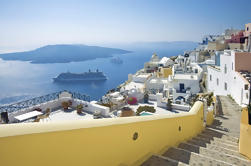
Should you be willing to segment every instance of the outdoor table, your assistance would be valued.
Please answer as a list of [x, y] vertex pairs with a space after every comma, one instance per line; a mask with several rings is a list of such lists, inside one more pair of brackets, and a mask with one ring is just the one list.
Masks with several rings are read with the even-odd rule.
[[42, 115], [44, 113], [37, 111], [33, 111], [20, 115], [14, 117], [14, 118], [20, 121], [22, 121], [35, 117], [39, 115]]

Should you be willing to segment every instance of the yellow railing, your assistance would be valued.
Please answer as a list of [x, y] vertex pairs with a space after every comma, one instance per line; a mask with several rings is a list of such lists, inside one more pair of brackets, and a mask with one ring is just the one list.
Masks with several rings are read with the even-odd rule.
[[247, 108], [243, 108], [242, 111], [241, 116], [240, 133], [239, 148], [239, 152], [244, 155], [248, 157], [250, 160], [251, 158], [251, 125], [249, 123], [248, 114], [248, 110]]
[[191, 109], [190, 112], [186, 112], [173, 115], [156, 115], [140, 117], [134, 117], [90, 120], [38, 123], [26, 123], [18, 124], [0, 125], [0, 163], [4, 166], [58, 166], [56, 165], [65, 166], [101, 166], [99, 165], [120, 166], [139, 165], [153, 154], [160, 154], [166, 151], [169, 147], [178, 145], [178, 144], [195, 136], [204, 129], [203, 114], [203, 102], [197, 101]]

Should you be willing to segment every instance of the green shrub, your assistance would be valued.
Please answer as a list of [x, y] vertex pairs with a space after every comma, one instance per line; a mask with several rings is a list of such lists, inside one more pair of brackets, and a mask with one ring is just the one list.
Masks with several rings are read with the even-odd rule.
[[213, 102], [213, 93], [210, 93], [207, 97], [207, 105], [210, 106], [211, 106], [211, 105]]
[[141, 112], [146, 111], [144, 112], [148, 112], [155, 113], [156, 112], [155, 108], [151, 106], [139, 106], [136, 112], [136, 115], [139, 116]]
[[112, 103], [104, 103], [100, 104], [100, 105], [111, 108], [114, 104]]
[[172, 100], [169, 98], [168, 98], [167, 103], [166, 107], [167, 105], [167, 110], [171, 110], [172, 108]]

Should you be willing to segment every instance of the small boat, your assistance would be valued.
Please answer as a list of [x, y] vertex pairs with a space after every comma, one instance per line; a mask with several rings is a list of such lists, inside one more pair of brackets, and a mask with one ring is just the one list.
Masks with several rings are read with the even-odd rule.
[[118, 57], [115, 57], [111, 59], [110, 62], [116, 64], [122, 64], [123, 62], [123, 60], [122, 59]]

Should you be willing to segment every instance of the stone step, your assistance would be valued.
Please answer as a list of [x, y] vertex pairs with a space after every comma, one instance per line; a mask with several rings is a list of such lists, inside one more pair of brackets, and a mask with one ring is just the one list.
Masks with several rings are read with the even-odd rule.
[[214, 125], [216, 124], [211, 124], [213, 125], [207, 126], [207, 129], [212, 129], [222, 133], [223, 132], [229, 132], [229, 129], [222, 126], [217, 125], [219, 124]]
[[198, 136], [207, 138], [215, 140], [221, 140], [226, 142], [230, 142], [234, 144], [239, 144], [239, 142], [236, 142], [236, 140], [229, 139], [228, 137], [226, 138], [225, 136], [221, 137], [217, 137], [212, 135], [213, 134], [201, 133], [199, 134], [198, 135]]
[[209, 129], [207, 128], [201, 133], [207, 135], [209, 137], [215, 137], [220, 138], [224, 140], [231, 141], [237, 143], [239, 142], [239, 139], [235, 137], [228, 135], [222, 132], [218, 131], [215, 129]]
[[217, 151], [219, 153], [224, 153], [230, 155], [241, 157], [241, 158], [246, 159], [246, 158], [237, 151], [235, 151], [221, 147], [215, 146], [212, 145], [207, 147], [202, 145], [195, 141], [195, 142], [191, 140], [190, 140], [186, 142], [193, 145], [195, 145], [200, 146], [208, 149], [211, 150]]
[[191, 143], [193, 143], [194, 144], [202, 147], [209, 148], [213, 146], [213, 147], [217, 146], [216, 147], [227, 149], [233, 151], [238, 152], [238, 148], [237, 150], [232, 148], [230, 148], [222, 144], [210, 143], [206, 143], [200, 140], [197, 140], [193, 138], [194, 139], [192, 139], [186, 142]]
[[187, 164], [171, 159], [170, 158], [158, 155], [154, 155], [152, 156], [141, 165], [142, 166], [187, 166]]
[[208, 165], [216, 165], [224, 166], [228, 166], [232, 165], [228, 163], [227, 162], [214, 159], [207, 156], [206, 156], [192, 152], [183, 149], [177, 148], [172, 147], [168, 149], [163, 155], [175, 160], [182, 162], [186, 164], [193, 165], [201, 165], [199, 166]]
[[206, 145], [206, 147], [211, 145], [216, 146], [222, 147], [228, 149], [236, 151], [240, 150], [239, 149], [239, 147], [238, 146], [234, 146], [229, 144], [226, 144], [222, 142], [209, 142], [202, 139], [200, 139], [196, 137], [191, 140], [193, 140], [198, 142], [204, 145]]
[[225, 140], [215, 137], [207, 137], [206, 135], [200, 134], [199, 133], [196, 138], [204, 140], [210, 143], [211, 142], [215, 142], [227, 144], [238, 147], [240, 145], [238, 143], [230, 141]]
[[[239, 138], [232, 135], [231, 134], [228, 128], [224, 128], [224, 129], [220, 127], [214, 128], [208, 128], [208, 127], [201, 133], [207, 133], [212, 135], [216, 137], [223, 138], [228, 138], [226, 139], [234, 142], [239, 143]], [[228, 130], [225, 130], [226, 129]]]
[[195, 145], [194, 145], [187, 143], [181, 143], [178, 147], [182, 149], [186, 150], [200, 154], [213, 158], [218, 160], [222, 160], [226, 162], [231, 164], [238, 165], [247, 166], [251, 164], [251, 162], [248, 160], [241, 158], [237, 156], [234, 156], [223, 153], [220, 153], [216, 151], [210, 150], [206, 148]]

